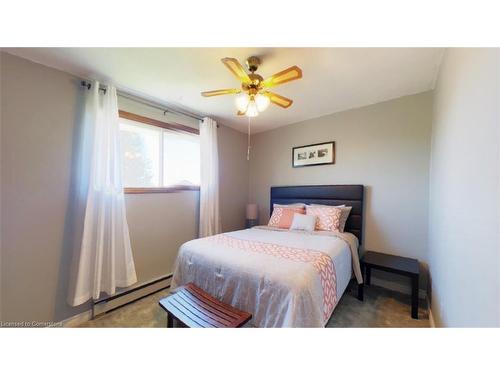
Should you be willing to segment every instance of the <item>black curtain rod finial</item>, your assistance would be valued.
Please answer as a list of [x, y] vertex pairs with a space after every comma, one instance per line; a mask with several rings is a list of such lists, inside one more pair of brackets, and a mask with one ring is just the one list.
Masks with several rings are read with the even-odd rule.
[[[92, 87], [92, 84], [89, 82], [81, 80], [81, 86], [86, 87], [89, 91]], [[100, 92], [101, 91], [103, 91], [104, 94], [106, 94], [107, 88], [105, 87], [99, 87]]]
[[92, 87], [91, 83], [85, 81], [81, 81], [81, 85], [85, 87], [90, 90], [91, 86]]

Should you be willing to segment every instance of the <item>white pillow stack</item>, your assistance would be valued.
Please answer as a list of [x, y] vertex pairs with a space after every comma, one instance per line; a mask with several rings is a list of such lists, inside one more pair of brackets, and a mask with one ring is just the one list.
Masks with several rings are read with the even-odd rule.
[[[314, 231], [315, 226], [317, 218], [317, 216], [311, 215], [306, 215], [295, 213], [293, 219], [290, 229], [302, 230], [307, 231]], [[334, 206], [325, 205], [317, 204], [312, 204], [310, 206], [336, 207], [341, 209], [341, 214], [339, 222], [339, 231], [344, 233], [345, 226], [350, 213], [353, 207], [344, 205]], [[292, 204], [274, 204], [272, 208], [281, 207], [285, 208], [287, 207], [291, 208], [292, 207], [306, 207], [306, 204], [302, 203], [294, 203]]]

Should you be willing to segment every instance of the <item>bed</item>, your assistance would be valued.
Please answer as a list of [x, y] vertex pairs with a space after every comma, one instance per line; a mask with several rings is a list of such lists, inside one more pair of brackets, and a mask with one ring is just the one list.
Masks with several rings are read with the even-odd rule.
[[321, 231], [311, 233], [260, 226], [249, 229], [225, 233], [186, 242], [180, 248], [172, 281], [172, 289], [192, 282], [220, 300], [254, 315], [249, 325], [257, 327], [325, 327], [351, 278], [355, 277], [358, 283], [362, 283], [358, 250], [362, 239], [363, 185], [315, 185], [311, 186], [288, 186], [271, 188], [270, 212], [275, 204], [287, 204], [296, 203], [351, 206], [352, 210], [346, 224], [344, 233]]

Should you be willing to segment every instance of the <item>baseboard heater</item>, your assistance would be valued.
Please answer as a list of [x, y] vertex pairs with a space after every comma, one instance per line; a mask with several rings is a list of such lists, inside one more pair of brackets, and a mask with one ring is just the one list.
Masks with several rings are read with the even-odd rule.
[[162, 290], [169, 289], [172, 276], [172, 274], [170, 274], [138, 285], [119, 292], [111, 296], [103, 298], [93, 301], [92, 306], [92, 319], [102, 314], [107, 313], [124, 306]]

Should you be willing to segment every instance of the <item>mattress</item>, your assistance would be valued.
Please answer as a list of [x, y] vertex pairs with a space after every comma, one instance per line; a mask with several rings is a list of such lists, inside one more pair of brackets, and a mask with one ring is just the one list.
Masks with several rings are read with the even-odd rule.
[[252, 313], [251, 325], [258, 327], [323, 327], [328, 321], [353, 274], [361, 282], [361, 275], [357, 250], [358, 244], [357, 237], [349, 233], [318, 231], [311, 233], [299, 231], [282, 230], [264, 226], [250, 229], [226, 233], [187, 242], [181, 246], [175, 267], [172, 283], [172, 290], [179, 286], [192, 282], [220, 300], [242, 310]]

